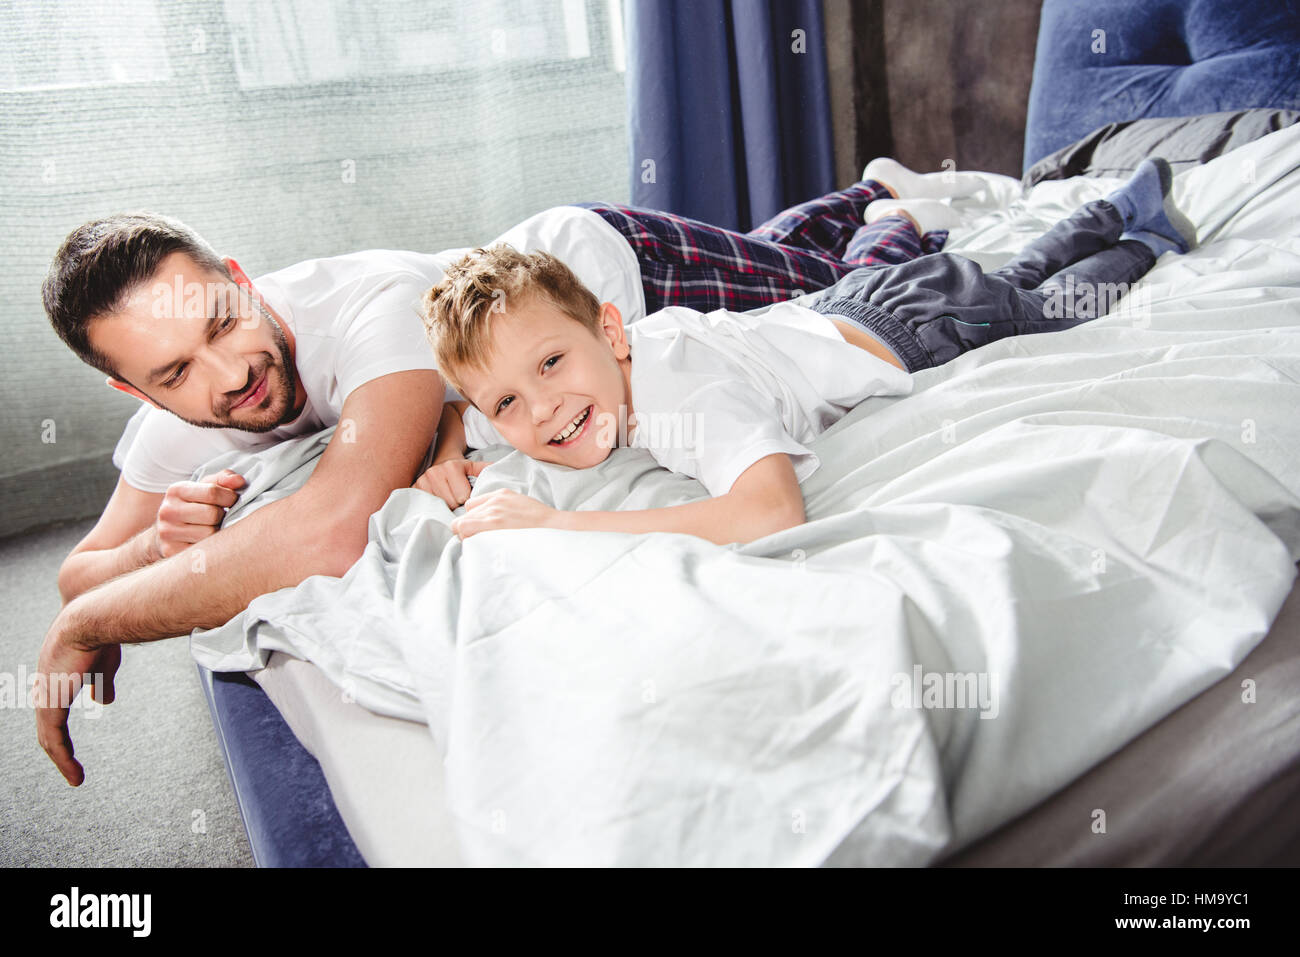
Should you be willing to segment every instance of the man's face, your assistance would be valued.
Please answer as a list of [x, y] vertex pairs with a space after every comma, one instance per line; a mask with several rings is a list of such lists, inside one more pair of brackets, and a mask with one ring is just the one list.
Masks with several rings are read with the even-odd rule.
[[620, 406], [624, 415], [631, 415], [629, 379], [630, 355], [618, 309], [607, 303], [602, 307], [600, 334], [595, 334], [541, 297], [534, 297], [493, 318], [487, 369], [462, 369], [460, 379], [465, 393], [513, 447], [534, 459], [585, 469], [602, 462], [617, 443]]
[[152, 279], [136, 288], [118, 311], [93, 321], [88, 333], [95, 348], [110, 359], [119, 377], [161, 407], [195, 426], [266, 432], [294, 418], [299, 410], [292, 353], [281, 325], [253, 297], [220, 274], [204, 269], [180, 252], [164, 259]]

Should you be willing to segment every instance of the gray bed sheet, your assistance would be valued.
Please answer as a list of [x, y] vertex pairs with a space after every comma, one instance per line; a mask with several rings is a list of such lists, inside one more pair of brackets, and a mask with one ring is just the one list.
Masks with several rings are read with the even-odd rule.
[[[941, 866], [1193, 866], [1300, 864], [1300, 579], [1266, 637], [1233, 672], [1037, 807], [942, 861]], [[371, 866], [462, 866], [451, 817], [439, 801], [431, 808], [429, 794], [443, 794], [444, 774], [434, 743], [423, 725], [375, 714], [354, 703], [313, 664], [274, 652], [266, 669], [251, 673], [278, 708], [299, 740], [320, 762], [341, 815], [361, 853]], [[1104, 832], [1097, 825], [1104, 811]]]
[[[1300, 584], [1296, 584], [1265, 639], [1242, 662], [1237, 669], [1040, 805], [943, 862], [947, 866], [1272, 866], [1300, 864]], [[1105, 833], [1093, 833], [1094, 810], [1105, 811]], [[1246, 701], [1248, 681], [1256, 700]]]

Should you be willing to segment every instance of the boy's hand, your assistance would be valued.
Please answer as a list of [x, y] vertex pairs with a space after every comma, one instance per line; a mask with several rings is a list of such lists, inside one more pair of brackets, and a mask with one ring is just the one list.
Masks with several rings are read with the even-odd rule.
[[454, 520], [450, 526], [452, 531], [463, 540], [479, 532], [500, 529], [547, 527], [560, 512], [528, 496], [506, 489], [501, 489], [466, 502], [466, 514]]
[[469, 476], [477, 476], [492, 463], [462, 459], [453, 459], [432, 466], [418, 478], [413, 487], [441, 498], [452, 510], [465, 504], [470, 497], [471, 491]]

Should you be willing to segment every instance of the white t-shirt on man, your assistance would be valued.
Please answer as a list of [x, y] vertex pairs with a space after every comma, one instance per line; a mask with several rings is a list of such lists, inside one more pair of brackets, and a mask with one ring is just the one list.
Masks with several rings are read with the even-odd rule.
[[[713, 497], [727, 493], [742, 472], [764, 457], [778, 452], [790, 455], [799, 482], [810, 476], [821, 464], [806, 445], [866, 398], [875, 395], [907, 395], [913, 387], [910, 374], [844, 340], [827, 316], [786, 301], [755, 315], [719, 310], [705, 314], [683, 307], [668, 307], [625, 329], [631, 352], [630, 393], [635, 416], [628, 445], [648, 450], [663, 467], [698, 479]], [[481, 414], [466, 417], [466, 442], [473, 448], [504, 442]]]
[[[296, 420], [267, 433], [196, 427], [169, 413], [144, 404], [129, 421], [112, 457], [127, 484], [146, 492], [164, 492], [173, 483], [190, 479], [196, 468], [230, 450], [258, 450], [338, 423], [346, 399], [359, 386], [393, 372], [437, 368], [420, 317], [420, 302], [425, 292], [443, 277], [446, 268], [470, 250], [460, 249], [433, 254], [384, 250], [373, 250], [299, 263], [255, 279], [253, 284], [295, 337], [295, 363], [308, 399]], [[535, 215], [487, 245], [505, 242], [525, 252], [545, 249], [564, 261], [602, 301], [612, 301], [625, 315], [638, 318], [645, 312], [638, 262], [627, 241], [595, 212], [577, 207], [557, 207]]]

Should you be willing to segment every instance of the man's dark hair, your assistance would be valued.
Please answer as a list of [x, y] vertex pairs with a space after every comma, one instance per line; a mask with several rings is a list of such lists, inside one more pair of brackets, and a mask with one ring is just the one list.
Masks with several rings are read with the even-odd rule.
[[55, 332], [83, 361], [111, 376], [118, 377], [109, 358], [93, 348], [87, 332], [92, 321], [116, 310], [139, 284], [150, 281], [164, 258], [181, 251], [199, 265], [231, 279], [229, 268], [206, 241], [180, 221], [148, 212], [117, 214], [83, 224], [68, 235], [53, 260], [42, 288], [43, 304]]

